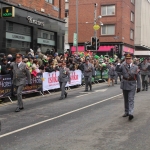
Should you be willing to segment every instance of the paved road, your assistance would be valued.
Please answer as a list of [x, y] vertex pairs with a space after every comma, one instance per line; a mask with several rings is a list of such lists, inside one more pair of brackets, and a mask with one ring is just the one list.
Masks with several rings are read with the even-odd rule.
[[85, 93], [83, 92], [84, 88], [79, 88], [74, 90], [70, 90], [68, 98], [64, 100], [58, 100], [60, 93], [25, 100], [25, 109], [19, 113], [14, 112], [16, 104], [0, 105], [0, 117], [2, 125], [0, 135], [0, 150], [70, 150], [150, 150], [150, 105], [149, 92], [143, 92], [136, 94], [135, 111], [135, 117], [133, 121], [129, 123], [128, 118], [122, 118], [123, 110], [123, 99], [118, 84], [113, 87], [109, 87], [104, 83], [94, 85], [93, 92]]

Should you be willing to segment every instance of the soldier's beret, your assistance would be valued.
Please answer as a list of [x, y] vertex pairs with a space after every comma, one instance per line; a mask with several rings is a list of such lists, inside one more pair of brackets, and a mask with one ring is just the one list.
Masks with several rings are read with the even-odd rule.
[[16, 59], [17, 58], [23, 57], [23, 55], [19, 53], [17, 53], [16, 55]]
[[124, 54], [124, 55], [126, 59], [128, 58], [132, 58], [133, 56], [133, 54], [127, 53]]

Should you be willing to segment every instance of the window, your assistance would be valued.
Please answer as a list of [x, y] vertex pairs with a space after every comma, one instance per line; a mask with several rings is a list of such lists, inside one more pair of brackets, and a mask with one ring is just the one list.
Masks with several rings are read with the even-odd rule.
[[43, 33], [43, 39], [48, 39], [48, 34], [47, 33]]
[[134, 14], [135, 13], [131, 12], [131, 21], [134, 22]]
[[101, 14], [102, 16], [115, 15], [115, 5], [111, 5], [107, 6], [101, 6]]
[[130, 32], [130, 39], [134, 39], [134, 30], [131, 29]]
[[8, 25], [8, 31], [13, 31], [13, 23], [9, 22]]
[[7, 47], [6, 45], [7, 48], [11, 47], [12, 41], [12, 40], [7, 39], [6, 41]]
[[115, 25], [103, 25], [101, 28], [101, 35], [115, 35]]
[[44, 0], [47, 2], [51, 4], [54, 4], [54, 0]]
[[69, 11], [67, 10], [65, 10], [65, 17], [68, 17], [69, 15]]
[[130, 2], [134, 4], [136, 2], [134, 0], [130, 0], [132, 1]]

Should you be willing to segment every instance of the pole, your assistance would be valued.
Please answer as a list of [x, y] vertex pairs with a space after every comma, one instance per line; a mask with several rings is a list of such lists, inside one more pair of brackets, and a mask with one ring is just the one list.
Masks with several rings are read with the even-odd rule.
[[76, 37], [77, 35], [76, 40], [77, 44], [76, 45], [76, 52], [78, 52], [78, 0], [76, 0], [76, 35], [77, 33]]
[[[96, 25], [97, 15], [97, 3], [95, 3], [94, 18], [94, 25]], [[94, 30], [94, 36], [96, 39], [96, 52], [97, 50], [97, 32], [98, 31]]]

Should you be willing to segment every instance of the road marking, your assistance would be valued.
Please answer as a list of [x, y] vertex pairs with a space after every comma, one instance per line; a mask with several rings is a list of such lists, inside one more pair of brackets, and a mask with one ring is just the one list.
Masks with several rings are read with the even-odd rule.
[[[97, 90], [89, 93], [85, 92], [79, 92], [81, 93], [85, 93], [85, 94], [77, 96], [75, 97], [81, 97], [95, 93], [100, 92], [104, 92], [108, 90], [106, 89], [100, 89], [102, 90]], [[86, 93], [87, 93], [87, 94], [86, 95]]]
[[11, 132], [5, 133], [7, 134], [0, 135], [0, 138], [7, 137], [5, 136], [11, 135], [18, 132], [28, 129], [34, 127], [38, 125], [40, 125], [47, 122], [60, 118], [64, 116], [66, 116], [75, 112], [77, 112], [84, 109], [94, 106], [103, 102], [105, 102], [114, 98], [121, 96], [123, 94], [118, 94], [118, 95], [111, 97], [95, 103], [85, 106], [75, 110], [71, 111], [55, 117], [42, 121], [28, 126], [21, 128], [17, 130], [15, 130]]

